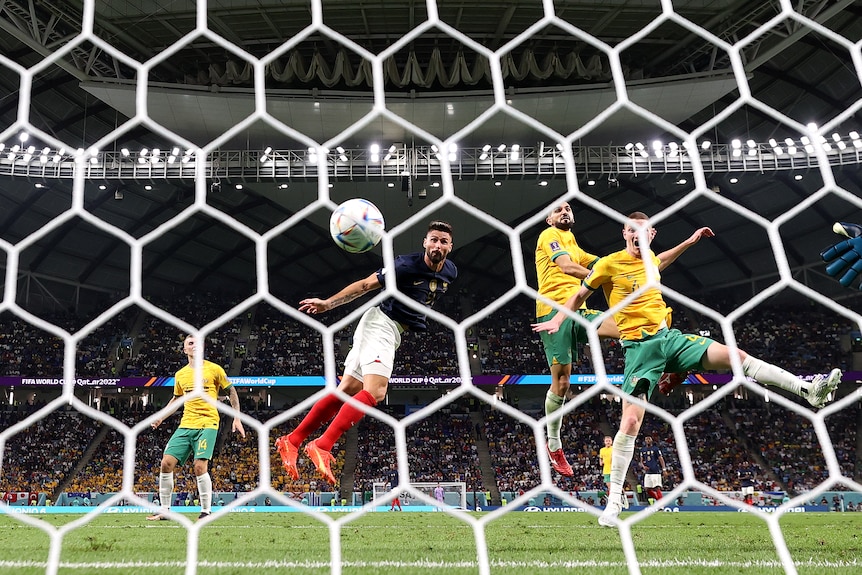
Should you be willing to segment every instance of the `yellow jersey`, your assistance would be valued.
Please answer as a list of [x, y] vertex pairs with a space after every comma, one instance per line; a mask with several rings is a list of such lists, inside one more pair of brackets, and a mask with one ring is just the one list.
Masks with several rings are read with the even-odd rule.
[[613, 446], [609, 447], [602, 447], [599, 452], [599, 456], [603, 466], [603, 475], [609, 474], [611, 472], [612, 454]]
[[[627, 251], [623, 250], [602, 258], [597, 262], [584, 282], [589, 289], [595, 290], [606, 285], [610, 285], [610, 291], [606, 291], [609, 305], [614, 306], [647, 283], [647, 274], [644, 262], [641, 258], [631, 256]], [[664, 301], [660, 290], [655, 287], [644, 291], [613, 316], [618, 326], [622, 340], [639, 340], [656, 333], [663, 327], [668, 327], [666, 322], [669, 317], [670, 310]], [[650, 250], [650, 262], [654, 266], [655, 281], [660, 281], [659, 264], [661, 260]]]
[[[581, 280], [563, 272], [559, 266], [554, 263], [557, 258], [563, 255], [568, 255], [572, 261], [584, 267], [589, 268], [598, 260], [598, 256], [585, 252], [577, 243], [571, 231], [566, 231], [550, 226], [543, 231], [538, 238], [535, 255], [536, 268], [540, 294], [562, 305], [581, 287]], [[536, 317], [542, 317], [550, 313], [553, 308], [537, 299], [536, 306]], [[585, 304], [581, 307], [586, 308]]]
[[[201, 398], [191, 399], [185, 403], [182, 417], [179, 427], [191, 429], [217, 429], [219, 425], [219, 413], [216, 407]], [[220, 391], [229, 389], [232, 385], [227, 378], [225, 370], [220, 366], [204, 359], [202, 384], [206, 394], [217, 400]], [[175, 373], [174, 396], [180, 396], [194, 391], [194, 371], [191, 365], [186, 365]]]

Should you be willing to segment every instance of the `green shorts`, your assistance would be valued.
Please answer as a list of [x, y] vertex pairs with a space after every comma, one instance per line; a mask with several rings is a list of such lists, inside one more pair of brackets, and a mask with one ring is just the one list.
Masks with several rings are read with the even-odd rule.
[[715, 341], [702, 336], [682, 333], [676, 329], [662, 329], [658, 333], [640, 340], [622, 340], [625, 356], [625, 370], [622, 390], [631, 395], [637, 396], [645, 393], [648, 399], [651, 397], [659, 379], [663, 372], [674, 373], [681, 373], [702, 368], [701, 361], [708, 348]]
[[187, 462], [193, 455], [195, 459], [208, 460], [212, 459], [218, 432], [218, 429], [211, 428], [203, 429], [178, 428], [174, 433], [165, 448], [164, 454], [174, 456], [180, 464]]
[[[578, 359], [577, 344], [584, 343], [588, 341], [586, 328], [569, 317], [565, 318], [557, 332], [552, 335], [541, 331], [540, 336], [545, 350], [546, 358], [549, 366], [557, 364], [568, 365]], [[600, 315], [601, 311], [586, 309], [579, 309], [577, 313], [587, 320], [592, 321]], [[558, 312], [554, 310], [542, 317], [536, 319], [538, 323], [551, 319]]]
[[607, 474], [603, 474], [603, 478], [605, 483], [608, 484], [610, 483], [610, 479], [611, 475], [610, 473], [605, 473]]

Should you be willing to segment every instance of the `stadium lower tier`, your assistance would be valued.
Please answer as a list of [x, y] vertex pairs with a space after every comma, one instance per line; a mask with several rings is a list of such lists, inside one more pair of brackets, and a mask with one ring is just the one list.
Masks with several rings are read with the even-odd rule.
[[[695, 480], [717, 491], [740, 491], [743, 475], [757, 492], [783, 492], [795, 497], [816, 488], [829, 476], [825, 457], [811, 420], [769, 402], [728, 397], [708, 410], [686, 420], [683, 429]], [[498, 505], [541, 486], [540, 457], [544, 457], [545, 445], [537, 445], [533, 422], [542, 416], [525, 398], [520, 410], [528, 419], [517, 419], [483, 401], [464, 397], [405, 427], [408, 474], [411, 482], [464, 482], [467, 493], [485, 494], [485, 504]], [[58, 503], [63, 493], [118, 493], [122, 487], [126, 440], [122, 426], [134, 427], [154, 412], [114, 414], [121, 426], [108, 425], [67, 407], [33, 418], [23, 411], [0, 411], [0, 427], [5, 429], [26, 420], [30, 423], [6, 437], [0, 491], [11, 494], [34, 493]], [[224, 421], [209, 470], [216, 493], [244, 493], [263, 487], [300, 501], [309, 493], [336, 493], [329, 499], [353, 501], [356, 493], [371, 492], [375, 483], [397, 482], [396, 434], [392, 427], [376, 417], [366, 416], [335, 444], [333, 472], [339, 483], [333, 488], [323, 482], [301, 450], [299, 459], [300, 479], [294, 482], [284, 471], [273, 444], [276, 438], [295, 428], [303, 413], [272, 427], [268, 436], [269, 453], [260, 453], [257, 427], [246, 424], [246, 438], [230, 433], [230, 420]], [[562, 432], [563, 448], [574, 471], [574, 477], [552, 476], [552, 481], [563, 492], [583, 495], [590, 493], [597, 504], [604, 482], [597, 454], [605, 435], [612, 435], [619, 424], [619, 404], [613, 396], [594, 398], [566, 414]], [[147, 425], [135, 436], [133, 490], [137, 493], [156, 493], [162, 451], [179, 420], [174, 418], [153, 431]], [[827, 417], [826, 426], [842, 475], [859, 481], [862, 468], [856, 447], [862, 414], [858, 402]], [[650, 435], [662, 453], [669, 471], [663, 476], [665, 494], [684, 480], [677, 445], [669, 421], [650, 414], [645, 420], [641, 436]], [[175, 493], [195, 493], [198, 487], [190, 464], [179, 466], [175, 476]], [[637, 493], [644, 476], [639, 464], [640, 440], [626, 481], [628, 490]], [[252, 410], [246, 414], [263, 423], [282, 414], [280, 410]], [[410, 412], [404, 405], [380, 408], [399, 421]], [[270, 485], [260, 485], [260, 466], [267, 460], [271, 471]], [[682, 412], [681, 408], [666, 406], [671, 417]]]

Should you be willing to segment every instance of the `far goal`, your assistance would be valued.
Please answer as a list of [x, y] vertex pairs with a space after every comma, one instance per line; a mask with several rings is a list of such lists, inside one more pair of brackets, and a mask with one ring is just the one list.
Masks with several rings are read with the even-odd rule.
[[[435, 490], [438, 485], [444, 489], [444, 504], [448, 506], [463, 509], [467, 509], [467, 491], [465, 482], [417, 482], [409, 484], [412, 488], [421, 492], [433, 500], [435, 497]], [[402, 505], [425, 505], [426, 503], [417, 499], [413, 494], [407, 491], [403, 491], [397, 496], [400, 498]], [[391, 483], [378, 482], [373, 483], [373, 496], [375, 500], [392, 489]]]

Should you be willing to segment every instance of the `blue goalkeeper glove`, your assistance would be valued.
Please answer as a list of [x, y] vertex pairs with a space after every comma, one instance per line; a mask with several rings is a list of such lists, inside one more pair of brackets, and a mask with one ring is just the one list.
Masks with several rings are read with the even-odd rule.
[[837, 243], [821, 252], [821, 257], [827, 265], [826, 270], [827, 274], [837, 278], [840, 284], [846, 287], [850, 286], [862, 271], [862, 226], [850, 223], [839, 222], [834, 224], [833, 231], [838, 234], [850, 238]]

